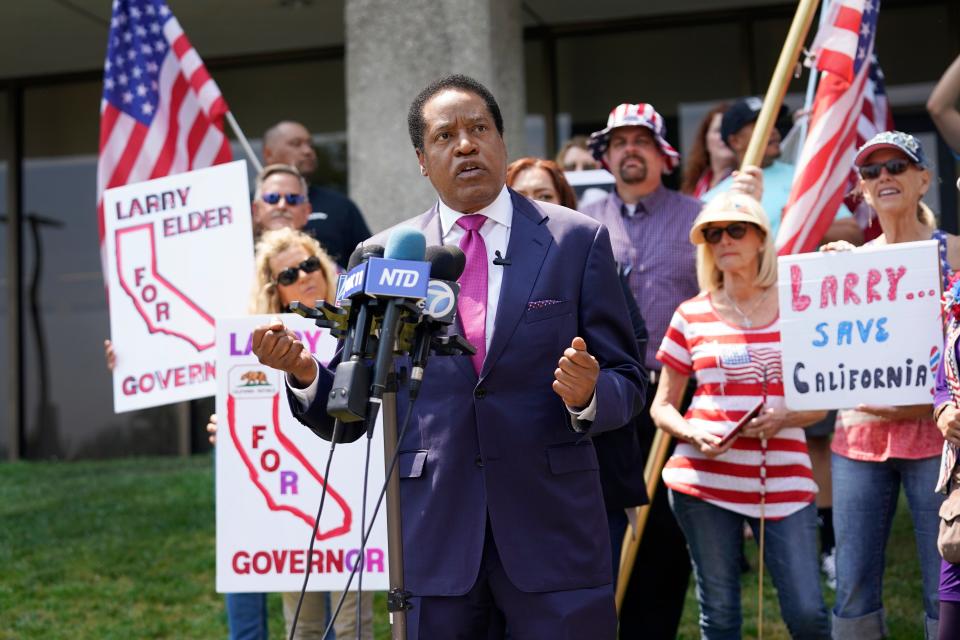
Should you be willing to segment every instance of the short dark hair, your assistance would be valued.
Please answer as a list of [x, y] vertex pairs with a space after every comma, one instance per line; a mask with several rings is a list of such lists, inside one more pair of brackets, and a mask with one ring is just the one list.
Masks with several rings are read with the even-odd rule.
[[435, 81], [422, 90], [413, 101], [408, 112], [408, 128], [411, 141], [415, 149], [419, 151], [423, 150], [424, 131], [426, 125], [423, 115], [423, 109], [427, 101], [443, 91], [448, 90], [459, 90], [472, 93], [478, 96], [483, 100], [495, 123], [498, 133], [503, 137], [503, 120], [501, 112], [494, 96], [484, 85], [472, 78], [461, 74], [453, 74]]

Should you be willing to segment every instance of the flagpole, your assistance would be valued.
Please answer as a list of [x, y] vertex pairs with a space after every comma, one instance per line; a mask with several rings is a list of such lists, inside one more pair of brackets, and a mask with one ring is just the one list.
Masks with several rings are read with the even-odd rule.
[[[819, 72], [814, 64], [811, 68], [806, 91], [804, 105], [804, 116], [800, 125], [800, 148], [802, 148], [807, 136], [811, 110], [819, 77]], [[818, 29], [822, 30], [823, 26], [826, 21], [830, 6], [832, 0], [822, 0], [818, 24]]]
[[620, 613], [636, 560], [649, 515], [672, 439], [670, 435], [661, 429], [657, 429], [644, 469], [644, 477], [648, 499], [648, 504], [635, 508], [636, 518], [636, 528], [628, 524], [623, 541], [615, 597], [616, 611]]
[[792, 74], [818, 5], [820, 0], [800, 0], [792, 23], [765, 96], [764, 102], [742, 163], [741, 169], [748, 165], [760, 165], [763, 157], [763, 152], [766, 146], [778, 112], [782, 103]]
[[246, 153], [248, 161], [252, 164], [258, 174], [262, 169], [262, 165], [252, 148], [246, 137], [240, 128], [238, 123], [233, 115], [231, 111], [227, 111], [225, 116], [238, 141]]

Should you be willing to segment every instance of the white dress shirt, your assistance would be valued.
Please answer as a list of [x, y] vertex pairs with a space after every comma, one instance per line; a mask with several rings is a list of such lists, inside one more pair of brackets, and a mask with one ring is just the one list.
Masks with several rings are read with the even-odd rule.
[[[513, 215], [513, 206], [509, 190], [504, 186], [498, 196], [491, 204], [475, 213], [489, 218], [478, 231], [484, 240], [488, 259], [488, 285], [485, 327], [485, 346], [488, 354], [495, 329], [495, 324], [503, 278], [504, 266], [492, 264], [497, 253], [506, 258]], [[438, 205], [441, 228], [441, 238], [444, 245], [458, 246], [467, 231], [455, 223], [461, 216], [465, 215], [454, 210], [440, 200]], [[306, 409], [316, 396], [317, 384], [317, 376], [307, 388], [299, 389], [293, 385], [289, 375], [287, 377], [288, 386], [296, 397], [300, 399]], [[576, 411], [568, 406], [572, 418], [582, 420], [593, 420], [596, 412], [596, 398], [595, 393], [588, 406], [581, 411]], [[558, 362], [563, 354], [559, 353], [556, 356]]]

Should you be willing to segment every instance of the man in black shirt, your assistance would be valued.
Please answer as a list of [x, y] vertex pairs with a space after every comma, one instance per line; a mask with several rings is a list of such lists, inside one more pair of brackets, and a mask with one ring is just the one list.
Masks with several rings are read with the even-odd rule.
[[[334, 260], [345, 267], [347, 260], [358, 243], [372, 236], [357, 205], [347, 197], [333, 190], [315, 185], [309, 185], [308, 195], [312, 208], [312, 212], [304, 230], [314, 236]], [[264, 164], [283, 163], [293, 165], [308, 179], [317, 167], [317, 156], [312, 144], [310, 133], [302, 124], [292, 121], [280, 121], [265, 132], [263, 139]]]

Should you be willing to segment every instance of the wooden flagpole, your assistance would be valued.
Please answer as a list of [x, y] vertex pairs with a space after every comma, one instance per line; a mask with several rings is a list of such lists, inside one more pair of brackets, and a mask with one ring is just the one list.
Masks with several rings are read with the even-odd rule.
[[[819, 0], [799, 0], [796, 12], [765, 96], [763, 105], [741, 166], [760, 165], [772, 129], [786, 93], [790, 80], [819, 4]], [[623, 545], [617, 583], [616, 604], [618, 615], [621, 608], [649, 513], [650, 504], [637, 508], [637, 532], [628, 526]], [[671, 439], [664, 431], [658, 430], [645, 466], [644, 473], [648, 495], [652, 503]]]
[[796, 12], [764, 99], [763, 105], [741, 166], [741, 170], [748, 165], [760, 165], [771, 132], [804, 43], [820, 0], [799, 0]]
[[636, 514], [636, 533], [628, 523], [621, 553], [621, 559], [618, 575], [616, 594], [616, 607], [619, 614], [634, 565], [651, 506], [655, 497], [655, 493], [671, 442], [671, 436], [662, 430], [658, 429], [654, 437], [650, 452], [645, 465], [644, 476], [649, 503], [635, 508]]

